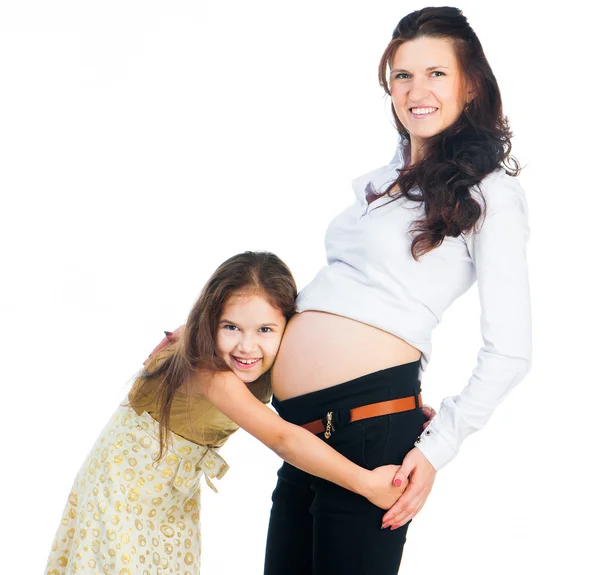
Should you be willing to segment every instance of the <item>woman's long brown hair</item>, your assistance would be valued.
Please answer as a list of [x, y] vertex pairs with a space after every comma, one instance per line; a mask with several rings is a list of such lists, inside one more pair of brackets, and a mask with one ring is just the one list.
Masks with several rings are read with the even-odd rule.
[[229, 298], [239, 292], [262, 294], [272, 306], [280, 310], [287, 321], [296, 310], [297, 288], [290, 270], [282, 260], [272, 253], [248, 251], [231, 257], [219, 266], [207, 282], [189, 314], [183, 336], [169, 356], [151, 371], [145, 370], [140, 374], [129, 398], [131, 404], [136, 404], [150, 394], [156, 393], [159, 407], [160, 435], [160, 448], [157, 459], [163, 458], [167, 443], [171, 406], [176, 391], [197, 371], [229, 371], [230, 367], [217, 355], [216, 344], [217, 330], [224, 306]]
[[[412, 229], [414, 235], [411, 250], [414, 260], [442, 244], [446, 236], [456, 237], [473, 229], [485, 209], [485, 201], [482, 196], [483, 206], [471, 195], [471, 189], [478, 190], [483, 179], [498, 168], [503, 168], [511, 176], [518, 175], [520, 168], [518, 162], [510, 155], [512, 134], [503, 112], [499, 87], [477, 36], [460, 10], [452, 7], [429, 7], [406, 15], [396, 26], [392, 39], [383, 53], [379, 67], [379, 82], [387, 94], [391, 95], [387, 75], [398, 47], [405, 42], [421, 37], [447, 38], [454, 47], [463, 76], [475, 95], [459, 117], [452, 125], [426, 140], [422, 149], [422, 158], [412, 166], [400, 169], [397, 180], [388, 187], [387, 193], [397, 186], [400, 192], [389, 196], [395, 199], [404, 197], [424, 203], [425, 217], [415, 222]], [[399, 120], [392, 103], [392, 112], [399, 135], [410, 141], [409, 133]]]

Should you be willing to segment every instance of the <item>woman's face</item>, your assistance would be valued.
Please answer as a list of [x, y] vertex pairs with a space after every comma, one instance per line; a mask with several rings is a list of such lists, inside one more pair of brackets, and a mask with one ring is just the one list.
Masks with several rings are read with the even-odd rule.
[[216, 348], [218, 354], [241, 380], [247, 383], [254, 381], [271, 367], [276, 357], [286, 324], [286, 318], [279, 309], [272, 306], [262, 295], [241, 292], [231, 296], [227, 301], [224, 307], [217, 330]]
[[417, 153], [424, 140], [439, 133], [454, 123], [460, 115], [466, 102], [466, 92], [463, 76], [451, 40], [424, 36], [401, 44], [393, 57], [390, 80], [391, 95], [394, 109], [399, 119], [410, 135], [412, 153]]

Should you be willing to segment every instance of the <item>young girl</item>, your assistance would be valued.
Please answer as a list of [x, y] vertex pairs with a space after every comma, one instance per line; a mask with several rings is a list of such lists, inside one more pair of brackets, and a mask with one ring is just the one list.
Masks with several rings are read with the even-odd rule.
[[272, 396], [267, 372], [275, 359], [287, 320], [295, 311], [296, 287], [289, 268], [271, 253], [246, 252], [229, 258], [212, 275], [190, 313], [184, 337], [153, 355], [135, 382], [126, 405], [120, 405], [96, 441], [75, 480], [48, 561], [46, 575], [81, 572], [126, 575], [164, 572], [189, 575], [199, 573], [200, 541], [199, 515], [200, 477], [214, 490], [213, 479], [221, 479], [229, 467], [217, 451], [240, 425], [291, 464], [367, 497], [372, 503], [386, 509], [397, 500], [406, 484], [397, 487], [392, 484], [398, 466], [386, 466], [370, 472], [350, 462], [308, 431], [284, 421], [264, 405]]

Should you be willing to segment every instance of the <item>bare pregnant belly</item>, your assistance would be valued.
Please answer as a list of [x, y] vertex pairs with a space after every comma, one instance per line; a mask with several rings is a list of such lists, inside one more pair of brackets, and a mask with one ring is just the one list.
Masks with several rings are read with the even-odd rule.
[[389, 333], [351, 319], [327, 313], [312, 311], [307, 311], [292, 317], [287, 326], [278, 355], [272, 370], [272, 381], [274, 394], [280, 401], [336, 385], [376, 371], [419, 360], [421, 352], [403, 340]]

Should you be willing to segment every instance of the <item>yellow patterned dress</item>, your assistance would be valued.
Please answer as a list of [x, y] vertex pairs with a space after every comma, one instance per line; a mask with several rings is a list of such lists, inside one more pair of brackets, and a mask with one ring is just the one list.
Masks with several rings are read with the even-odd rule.
[[[151, 411], [157, 408], [151, 397], [145, 405], [119, 406], [93, 446], [75, 480], [49, 555], [45, 574], [62, 575], [77, 573], [91, 575], [197, 575], [200, 571], [200, 477], [204, 475], [207, 484], [216, 491], [211, 480], [222, 478], [229, 468], [217, 450], [238, 427], [204, 398], [195, 398], [191, 406], [189, 397], [177, 394], [171, 411], [170, 442], [165, 457], [157, 464], [154, 460], [159, 448], [159, 426]], [[268, 383], [258, 383], [248, 386], [261, 401], [267, 402], [270, 396]]]

